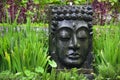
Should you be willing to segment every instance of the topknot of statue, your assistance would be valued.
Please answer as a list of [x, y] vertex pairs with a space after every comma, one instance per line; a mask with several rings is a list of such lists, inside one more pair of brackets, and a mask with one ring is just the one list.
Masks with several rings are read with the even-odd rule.
[[93, 15], [92, 7], [89, 5], [85, 6], [87, 5], [79, 6], [72, 5], [72, 6], [67, 5], [65, 6], [50, 6], [50, 10], [49, 8], [50, 12], [50, 13], [52, 16], [51, 15], [51, 20], [57, 21], [68, 20], [79, 20], [92, 21], [92, 13]]

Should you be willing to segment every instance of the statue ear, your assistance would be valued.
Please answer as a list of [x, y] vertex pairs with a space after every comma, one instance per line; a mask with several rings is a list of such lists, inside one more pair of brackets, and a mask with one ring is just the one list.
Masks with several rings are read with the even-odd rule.
[[49, 34], [50, 32], [49, 37], [49, 53], [50, 55], [55, 54], [56, 49], [55, 44], [55, 35], [56, 29], [52, 24], [49, 28]]
[[55, 54], [56, 52], [56, 48], [55, 37], [54, 37], [51, 42], [51, 54]]

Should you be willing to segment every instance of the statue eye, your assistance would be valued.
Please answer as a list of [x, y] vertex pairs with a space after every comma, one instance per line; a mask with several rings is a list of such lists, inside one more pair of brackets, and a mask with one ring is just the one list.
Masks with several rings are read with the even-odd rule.
[[82, 41], [86, 41], [88, 39], [85, 37], [80, 37], [79, 40]]
[[59, 36], [60, 40], [67, 41], [71, 38], [70, 32], [65, 30], [63, 30], [59, 32]]
[[82, 41], [84, 41], [88, 39], [88, 36], [86, 32], [84, 31], [79, 31], [77, 34], [77, 38]]

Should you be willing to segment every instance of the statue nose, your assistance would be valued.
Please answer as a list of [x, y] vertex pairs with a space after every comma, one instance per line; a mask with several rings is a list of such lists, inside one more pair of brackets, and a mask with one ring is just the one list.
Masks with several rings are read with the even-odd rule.
[[76, 36], [74, 35], [73, 39], [72, 39], [70, 44], [69, 47], [75, 50], [79, 49], [80, 48], [80, 44], [79, 44]]

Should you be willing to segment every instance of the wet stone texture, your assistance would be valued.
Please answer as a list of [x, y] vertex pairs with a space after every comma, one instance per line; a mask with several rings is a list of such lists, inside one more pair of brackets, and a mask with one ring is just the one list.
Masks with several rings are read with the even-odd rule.
[[[67, 6], [50, 6], [48, 10], [49, 30], [49, 52], [51, 56], [52, 59], [55, 60], [58, 66], [57, 69], [62, 69], [67, 68], [65, 69], [77, 68], [81, 70], [79, 71], [83, 71], [84, 74], [90, 74], [93, 72], [92, 63], [93, 59], [92, 54], [92, 19], [92, 13], [93, 15], [92, 7], [89, 5], [76, 6], [74, 5], [68, 6], [70, 5], [65, 5]], [[84, 69], [86, 72], [88, 73], [84, 73]], [[87, 69], [88, 71], [88, 72], [86, 71]]]

